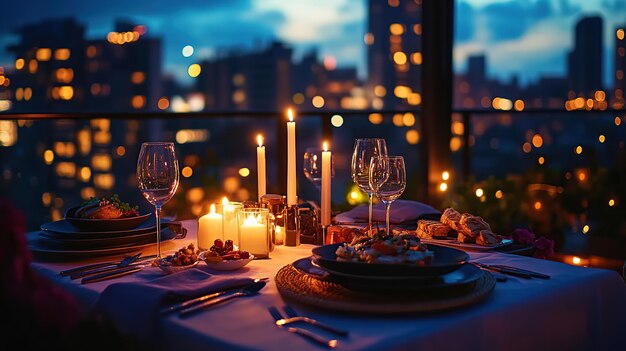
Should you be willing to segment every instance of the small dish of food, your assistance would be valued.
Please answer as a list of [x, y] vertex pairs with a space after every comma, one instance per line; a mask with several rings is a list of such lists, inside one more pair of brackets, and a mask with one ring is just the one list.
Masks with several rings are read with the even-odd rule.
[[227, 271], [240, 269], [246, 265], [254, 259], [254, 256], [246, 251], [241, 251], [233, 244], [232, 240], [227, 240], [224, 242], [220, 239], [216, 239], [213, 246], [209, 250], [201, 252], [199, 256], [199, 259], [205, 262], [211, 269]]
[[126, 202], [122, 202], [117, 194], [110, 197], [97, 198], [93, 197], [80, 206], [73, 207], [67, 210], [65, 214], [65, 220], [77, 228], [82, 231], [96, 232], [103, 231], [121, 231], [133, 229], [145, 222], [151, 215], [150, 213], [144, 214], [140, 214], [138, 210], [138, 206], [132, 206]]
[[168, 274], [176, 273], [182, 271], [192, 268], [198, 265], [199, 261], [199, 257], [200, 251], [196, 249], [193, 243], [190, 243], [189, 245], [182, 248], [177, 251], [173, 254], [165, 257], [158, 261], [156, 261], [152, 264], [157, 266], [161, 269]]

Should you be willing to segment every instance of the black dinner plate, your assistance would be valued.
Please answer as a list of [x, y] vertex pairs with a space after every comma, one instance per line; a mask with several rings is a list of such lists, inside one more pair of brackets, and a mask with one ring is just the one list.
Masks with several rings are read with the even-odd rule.
[[[43, 231], [39, 232], [42, 242], [46, 246], [63, 249], [78, 250], [86, 250], [112, 248], [130, 245], [135, 245], [146, 244], [156, 242], [156, 230], [150, 232], [133, 235], [117, 237], [107, 238], [77, 239], [63, 239], [48, 235], [51, 233]], [[168, 228], [163, 228], [161, 232], [162, 240], [169, 240], [171, 236], [176, 236], [176, 233], [172, 230]]]
[[81, 207], [72, 207], [67, 210], [65, 214], [65, 220], [81, 231], [96, 232], [100, 232], [104, 231], [108, 232], [113, 231], [121, 231], [133, 229], [137, 227], [147, 220], [152, 214], [148, 213], [132, 217], [113, 219], [91, 219], [75, 217], [75, 211]]
[[[65, 219], [57, 221], [45, 223], [40, 226], [40, 229], [45, 232], [50, 237], [65, 239], [82, 239], [105, 238], [119, 237], [146, 233], [156, 231], [156, 220], [153, 216], [135, 228], [127, 230], [115, 231], [104, 231], [92, 232], [79, 230], [71, 224]], [[167, 219], [161, 219], [162, 226], [171, 221]]]
[[[156, 244], [154, 243], [141, 244], [133, 245], [128, 245], [119, 247], [88, 250], [75, 250], [55, 248], [50, 247], [43, 243], [41, 238], [38, 234], [38, 232], [27, 232], [28, 246], [29, 250], [39, 259], [45, 260], [62, 261], [68, 261], [80, 259], [114, 255], [118, 255], [131, 252], [135, 252]], [[179, 236], [169, 236], [167, 240], [162, 240], [162, 245], [170, 242]], [[183, 231], [183, 237], [186, 232]]]
[[443, 275], [414, 277], [408, 276], [366, 276], [350, 274], [333, 271], [318, 265], [315, 258], [307, 257], [294, 262], [293, 266], [301, 272], [319, 280], [328, 281], [339, 284], [349, 289], [361, 291], [375, 292], [400, 291], [404, 292], [409, 291], [421, 291], [448, 288], [457, 288], [474, 284], [482, 275], [482, 270], [475, 266], [467, 263], [463, 264], [457, 269]]
[[469, 255], [464, 251], [453, 248], [432, 244], [427, 244], [427, 249], [433, 251], [434, 255], [432, 263], [424, 266], [420, 266], [413, 264], [394, 264], [372, 263], [349, 261], [343, 261], [337, 260], [336, 249], [345, 243], [336, 243], [317, 247], [312, 250], [313, 255], [320, 266], [337, 272], [365, 276], [434, 276], [448, 273], [458, 268], [469, 259]]

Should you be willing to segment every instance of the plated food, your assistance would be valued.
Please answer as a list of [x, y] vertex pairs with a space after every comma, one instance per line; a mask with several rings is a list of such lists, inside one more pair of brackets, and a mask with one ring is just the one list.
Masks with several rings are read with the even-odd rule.
[[476, 244], [482, 246], [492, 246], [502, 243], [503, 237], [493, 232], [489, 224], [480, 217], [469, 213], [460, 213], [453, 208], [447, 208], [442, 214], [440, 221], [424, 220], [418, 220], [416, 232], [418, 237], [425, 239], [443, 239], [451, 237], [455, 237], [459, 243], [463, 243]]
[[91, 219], [116, 219], [134, 217], [139, 217], [138, 206], [132, 206], [126, 202], [122, 202], [117, 194], [115, 194], [110, 197], [104, 197], [100, 198], [92, 197], [75, 210], [72, 217], [76, 218]]
[[337, 261], [350, 261], [372, 263], [395, 264], [412, 264], [420, 266], [428, 265], [432, 262], [434, 255], [433, 251], [428, 250], [427, 246], [421, 242], [419, 237], [414, 234], [404, 234], [396, 236], [378, 234], [371, 237], [362, 237], [354, 240], [350, 243], [345, 243], [336, 248]]
[[78, 229], [83, 232], [103, 232], [131, 230], [137, 227], [147, 220], [151, 215], [150, 213], [140, 214], [137, 206], [133, 206], [120, 200], [118, 195], [114, 195], [110, 197], [92, 198], [79, 206], [73, 207], [68, 209], [65, 214], [65, 220]]
[[193, 243], [186, 246], [181, 248], [173, 254], [161, 259], [161, 261], [156, 261], [152, 265], [175, 266], [186, 266], [191, 265], [197, 262], [200, 251], [196, 249]]

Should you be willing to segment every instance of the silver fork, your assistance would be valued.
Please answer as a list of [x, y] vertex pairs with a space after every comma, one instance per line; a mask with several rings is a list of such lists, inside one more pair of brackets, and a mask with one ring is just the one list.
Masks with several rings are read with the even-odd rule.
[[350, 333], [348, 331], [342, 330], [308, 317], [298, 315], [298, 313], [289, 305], [285, 305], [283, 308], [289, 318], [284, 319], [277, 321], [277, 325], [278, 324], [284, 325], [292, 323], [301, 322], [307, 323], [320, 328], [336, 334], [340, 336], [346, 336]]
[[300, 335], [328, 348], [336, 348], [338, 341], [335, 339], [329, 340], [322, 337], [312, 332], [305, 329], [283, 326], [277, 322], [284, 319], [282, 315], [276, 307], [272, 306], [267, 309], [274, 319], [276, 325], [280, 328], [284, 328], [288, 331], [292, 333]]

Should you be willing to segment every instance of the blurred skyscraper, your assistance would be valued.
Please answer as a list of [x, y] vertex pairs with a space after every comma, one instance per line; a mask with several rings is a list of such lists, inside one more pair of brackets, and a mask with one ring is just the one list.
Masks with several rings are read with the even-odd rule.
[[603, 89], [602, 79], [603, 67], [603, 37], [602, 33], [603, 21], [601, 17], [596, 16], [582, 18], [577, 24], [575, 30], [575, 45], [573, 49], [569, 54], [568, 61], [569, 89], [578, 95], [581, 94], [586, 97], [593, 97], [595, 91]]
[[625, 100], [624, 97], [624, 93], [626, 90], [626, 81], [624, 75], [626, 71], [626, 37], [625, 39], [626, 24], [617, 28], [615, 32], [615, 51], [614, 62], [615, 66], [614, 79], [614, 108], [623, 108]]
[[375, 0], [369, 0], [367, 25], [368, 31], [365, 35], [364, 41], [367, 46], [368, 74], [368, 91], [372, 96], [372, 107], [390, 109], [421, 105], [421, 65], [422, 61], [421, 44], [422, 27], [421, 22], [421, 1], [407, 0], [391, 0], [387, 1]]

